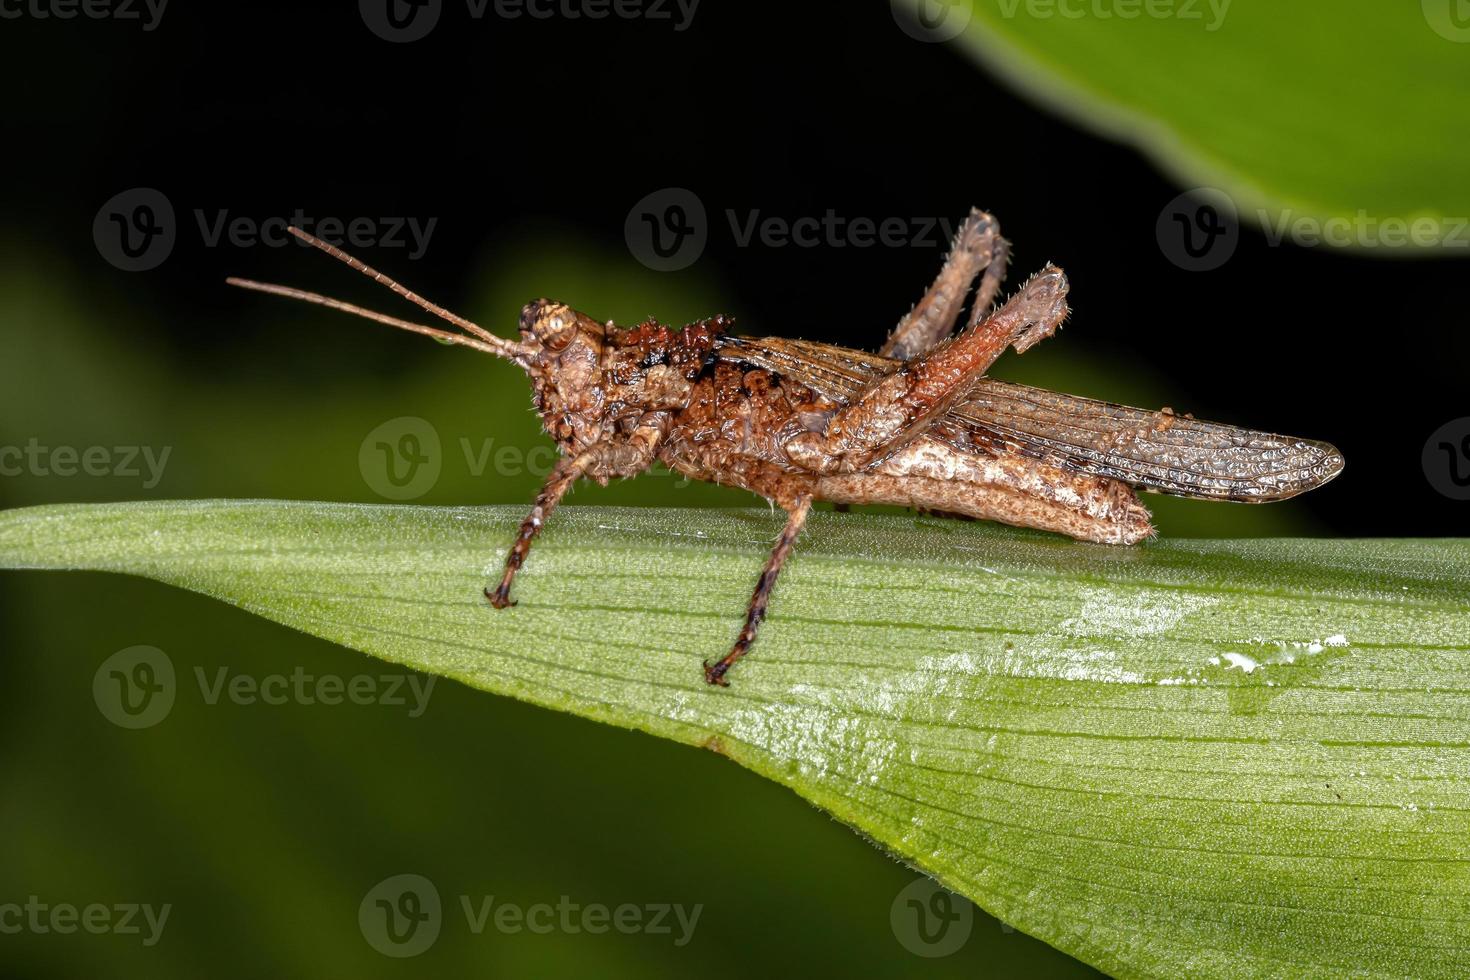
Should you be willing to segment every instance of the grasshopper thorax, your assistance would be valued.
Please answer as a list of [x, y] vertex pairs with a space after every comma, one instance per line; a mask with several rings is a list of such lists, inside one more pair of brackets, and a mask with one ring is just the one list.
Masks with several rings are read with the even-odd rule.
[[628, 329], [600, 322], [564, 304], [542, 299], [526, 304], [520, 316], [521, 347], [526, 351], [524, 362], [535, 388], [535, 404], [547, 432], [557, 440], [563, 453], [574, 453], [615, 434], [618, 427], [633, 424], [647, 412], [674, 412], [688, 404], [693, 382], [712, 363], [717, 339], [733, 321], [717, 316], [674, 330], [650, 320]]

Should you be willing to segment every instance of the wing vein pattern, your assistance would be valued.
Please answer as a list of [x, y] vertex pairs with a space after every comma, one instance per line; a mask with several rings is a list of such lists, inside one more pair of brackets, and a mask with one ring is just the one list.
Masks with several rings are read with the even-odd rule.
[[[1214, 423], [1161, 411], [1151, 411], [985, 378], [972, 396], [937, 422], [928, 435], [969, 451], [1021, 454], [1067, 470], [1115, 479], [1140, 489], [1193, 498], [1261, 502], [1285, 499], [1328, 482], [1342, 470], [1343, 458], [1335, 447], [1323, 442]], [[869, 382], [898, 368], [900, 361], [832, 345], [778, 338], [730, 337], [721, 342], [719, 357], [760, 367], [797, 382], [843, 404]]]

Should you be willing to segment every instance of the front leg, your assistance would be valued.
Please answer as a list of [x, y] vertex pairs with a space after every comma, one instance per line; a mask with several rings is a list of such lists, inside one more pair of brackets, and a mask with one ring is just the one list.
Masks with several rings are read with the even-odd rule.
[[1067, 280], [1060, 269], [1049, 265], [1031, 279], [1003, 307], [923, 355], [903, 363], [891, 373], [874, 380], [831, 416], [823, 432], [803, 432], [786, 441], [784, 448], [790, 460], [813, 473], [826, 474], [858, 472], [900, 449], [971, 392], [991, 365], [1009, 345], [1021, 352], [1055, 331], [1067, 315]]
[[717, 663], [704, 662], [705, 678], [708, 683], [728, 687], [725, 675], [733, 664], [745, 655], [754, 641], [760, 625], [765, 616], [771, 591], [782, 568], [790, 554], [809, 513], [812, 501], [811, 496], [800, 496], [788, 507], [788, 519], [761, 574], [747, 610], [745, 623], [731, 651]]
[[508, 597], [513, 579], [523, 564], [533, 542], [551, 513], [579, 478], [585, 475], [596, 477], [605, 484], [608, 476], [632, 476], [645, 470], [654, 460], [659, 445], [667, 431], [669, 419], [667, 412], [648, 413], [626, 440], [597, 443], [574, 457], [561, 457], [539, 494], [531, 511], [520, 525], [516, 540], [507, 556], [503, 577], [495, 589], [485, 588], [485, 596], [496, 609], [503, 609], [516, 604]]
[[498, 587], [485, 589], [485, 596], [496, 609], [503, 609], [516, 604], [508, 597], [516, 572], [521, 568], [535, 538], [539, 534], [546, 519], [596, 457], [590, 449], [574, 458], [561, 457], [539, 494], [531, 511], [521, 524], [515, 541], [506, 559], [504, 572]]

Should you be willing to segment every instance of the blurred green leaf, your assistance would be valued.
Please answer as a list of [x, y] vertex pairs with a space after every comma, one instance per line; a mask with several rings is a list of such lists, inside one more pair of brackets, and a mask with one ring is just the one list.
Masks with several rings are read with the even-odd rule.
[[725, 651], [778, 519], [764, 512], [567, 507], [552, 524], [518, 582], [519, 607], [496, 613], [480, 597], [521, 510], [210, 501], [33, 507], [0, 514], [0, 567], [93, 569], [138, 574], [201, 592], [318, 636], [494, 692], [715, 750], [789, 787], [1019, 928], [1112, 973], [1135, 976], [1381, 973], [1455, 976], [1470, 966], [1470, 765], [1470, 541], [1168, 540], [1132, 550], [1082, 544], [1030, 532], [914, 517], [815, 514], [783, 579], [759, 645], [725, 690], [705, 686], [698, 663]]
[[[1463, 161], [1470, 153], [1470, 19], [1463, 17], [1460, 0], [1384, 3], [1379, 0], [1303, 0], [1289, 4], [1240, 3], [1229, 0], [903, 0], [925, 18], [910, 31], [933, 40], [952, 38], [1016, 87], [1084, 127], [1138, 147], [1186, 187], [1210, 186], [1227, 192], [1241, 216], [1274, 233], [1285, 221], [1308, 233], [1331, 220], [1347, 244], [1392, 247], [1399, 231], [1383, 222], [1424, 219], [1427, 238], [1463, 255], [1469, 246], [1470, 186], [1463, 178]], [[1079, 161], [1078, 178], [1088, 180], [1085, 161]], [[1001, 141], [996, 152], [1015, 152]]]

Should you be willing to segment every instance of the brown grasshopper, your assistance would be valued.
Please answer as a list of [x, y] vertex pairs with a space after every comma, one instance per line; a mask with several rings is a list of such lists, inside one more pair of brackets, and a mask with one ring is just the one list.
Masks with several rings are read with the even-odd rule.
[[[530, 374], [536, 408], [561, 455], [510, 549], [502, 579], [484, 594], [497, 610], [512, 605], [511, 584], [550, 513], [577, 480], [635, 476], [657, 461], [688, 477], [740, 486], [783, 506], [789, 517], [758, 580], [738, 637], [728, 655], [703, 667], [708, 683], [727, 685], [726, 673], [752, 646], [775, 583], [815, 500], [847, 505], [880, 503], [1052, 531], [1093, 543], [1132, 544], [1156, 534], [1134, 488], [1203, 499], [1261, 502], [1284, 499], [1326, 483], [1342, 471], [1343, 456], [1330, 444], [1205, 422], [1166, 409], [1153, 412], [997, 381], [984, 374], [1007, 346], [1022, 352], [1054, 332], [1066, 318], [1068, 282], [1060, 269], [1048, 264], [999, 307], [994, 306], [1010, 251], [991, 215], [974, 210], [961, 228], [937, 279], [875, 355], [814, 342], [730, 336], [731, 319], [718, 315], [675, 331], [652, 320], [625, 329], [542, 298], [521, 310], [518, 342], [508, 341], [424, 299], [336, 248], [294, 228], [291, 232], [463, 331], [457, 333], [390, 317], [308, 291], [232, 278], [233, 285], [311, 302], [509, 359]], [[953, 332], [972, 284], [979, 278], [966, 325]]]

